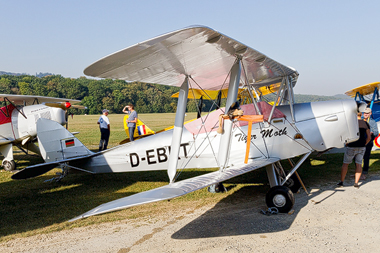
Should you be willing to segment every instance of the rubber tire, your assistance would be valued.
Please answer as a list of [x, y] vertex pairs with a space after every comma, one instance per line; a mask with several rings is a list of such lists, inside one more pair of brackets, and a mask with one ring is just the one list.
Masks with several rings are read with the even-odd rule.
[[297, 193], [301, 187], [301, 184], [298, 178], [294, 173], [285, 184], [293, 193]]
[[[282, 186], [275, 186], [270, 189], [266, 195], [266, 203], [269, 208], [274, 207], [276, 207], [280, 213], [287, 213], [291, 210], [294, 205], [295, 199], [294, 201], [294, 196], [292, 192], [288, 187]], [[280, 197], [283, 202], [284, 200], [284, 203], [279, 203], [274, 199]]]
[[16, 166], [15, 162], [13, 161], [15, 160], [5, 160], [3, 163], [3, 167], [5, 171], [11, 171], [15, 170]]

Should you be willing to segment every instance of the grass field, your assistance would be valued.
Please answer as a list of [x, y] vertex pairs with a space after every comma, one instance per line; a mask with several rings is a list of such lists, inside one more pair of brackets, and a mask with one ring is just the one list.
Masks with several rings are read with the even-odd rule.
[[[199, 207], [206, 204], [224, 202], [228, 204], [237, 201], [243, 201], [248, 198], [253, 198], [259, 193], [264, 193], [269, 190], [265, 170], [260, 169], [229, 180], [225, 184], [229, 191], [221, 194], [211, 194], [205, 189], [200, 190], [176, 199], [131, 208], [116, 212], [91, 217], [71, 223], [66, 221], [103, 203], [167, 184], [168, 180], [166, 171], [152, 172], [142, 172], [92, 175], [86, 173], [70, 174], [59, 183], [48, 183], [44, 181], [53, 177], [57, 170], [52, 171], [44, 175], [32, 179], [17, 181], [11, 179], [12, 173], [0, 169], [0, 243], [13, 238], [45, 233], [106, 222], [119, 220], [153, 216], [157, 214], [165, 214], [168, 210], [181, 212], [186, 207]], [[306, 186], [335, 182], [339, 177], [340, 170], [343, 154], [331, 154], [320, 157], [311, 156], [301, 167], [298, 171]], [[70, 131], [79, 131], [78, 138], [87, 146], [96, 152], [100, 136], [97, 122], [99, 115], [80, 115], [70, 119], [69, 126]], [[139, 118], [156, 131], [173, 124], [175, 114], [140, 114]], [[126, 137], [122, 122], [123, 115], [110, 115], [111, 127], [110, 147], [115, 146]], [[18, 168], [21, 169], [29, 165], [44, 162], [41, 158], [33, 156], [26, 156], [19, 152], [15, 152]], [[379, 151], [373, 153], [371, 161], [371, 171], [380, 171]], [[182, 173], [183, 179], [208, 172], [210, 170], [190, 170]], [[194, 114], [188, 114], [186, 120], [193, 118]], [[286, 162], [283, 167], [288, 167]], [[353, 170], [352, 164], [349, 171]]]

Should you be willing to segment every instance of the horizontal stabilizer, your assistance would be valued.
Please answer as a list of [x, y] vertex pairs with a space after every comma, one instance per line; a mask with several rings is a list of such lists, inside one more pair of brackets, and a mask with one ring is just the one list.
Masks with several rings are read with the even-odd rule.
[[223, 171], [217, 171], [203, 175], [173, 183], [165, 186], [136, 194], [116, 200], [103, 204], [81, 215], [70, 220], [73, 221], [83, 218], [108, 212], [115, 211], [143, 204], [150, 203], [175, 198], [217, 183], [225, 181], [229, 179], [279, 161], [279, 158], [264, 158], [262, 159], [255, 159], [247, 165], [241, 168], [230, 168]]
[[53, 169], [58, 167], [62, 164], [70, 168], [90, 173], [94, 173], [93, 172], [83, 169], [75, 167], [69, 165], [70, 162], [83, 160], [92, 157], [96, 156], [100, 153], [92, 153], [91, 155], [87, 155], [83, 156], [75, 157], [70, 158], [52, 162], [50, 162], [39, 164], [29, 166], [18, 172], [14, 174], [11, 178], [14, 179], [26, 179], [38, 176], [43, 174]]
[[58, 164], [59, 163], [49, 163], [47, 164], [40, 164], [40, 165], [35, 167], [33, 166], [28, 167], [12, 175], [11, 178], [15, 180], [24, 179], [26, 179], [38, 176], [48, 172], [49, 171], [55, 168]]

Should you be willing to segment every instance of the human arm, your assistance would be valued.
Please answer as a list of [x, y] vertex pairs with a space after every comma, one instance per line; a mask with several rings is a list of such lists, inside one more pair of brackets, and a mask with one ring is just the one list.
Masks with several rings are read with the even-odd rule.
[[136, 117], [132, 120], [127, 120], [127, 122], [132, 123], [137, 123], [137, 117]]
[[122, 111], [124, 113], [128, 114], [129, 113], [127, 109], [129, 106], [125, 106]]
[[137, 116], [138, 116], [136, 111], [133, 111], [130, 113], [130, 117], [127, 119], [132, 118], [134, 119], [132, 120], [127, 120], [127, 123], [136, 123], [137, 125], [137, 118], [138, 120]]
[[371, 134], [370, 129], [367, 129], [366, 132], [367, 137], [366, 140], [366, 144], [364, 145], [367, 145], [371, 140]]

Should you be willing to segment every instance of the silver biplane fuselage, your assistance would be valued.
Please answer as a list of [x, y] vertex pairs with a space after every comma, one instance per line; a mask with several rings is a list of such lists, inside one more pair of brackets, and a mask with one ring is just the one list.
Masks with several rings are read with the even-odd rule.
[[[295, 105], [295, 124], [288, 121], [291, 117], [289, 106], [281, 106], [277, 107], [287, 117], [274, 119], [270, 122], [252, 124], [252, 142], [249, 156], [252, 160], [265, 157], [277, 157], [283, 159], [292, 158], [313, 151], [323, 151], [333, 147], [342, 148], [345, 143], [357, 139], [358, 135], [357, 129], [356, 104], [351, 100], [319, 102], [300, 104]], [[169, 130], [152, 136], [119, 146], [92, 158], [79, 167], [97, 173], [158, 170], [167, 170], [173, 131]], [[185, 124], [180, 147], [178, 164], [179, 168], [213, 168], [220, 167], [215, 154], [219, 148], [221, 135], [214, 131], [198, 134], [187, 130]], [[226, 167], [240, 166], [244, 165], [244, 159], [247, 142], [247, 125], [240, 127], [234, 127], [232, 133], [230, 154]], [[295, 139], [296, 133], [301, 133], [304, 139]], [[198, 126], [202, 126], [201, 119], [198, 119]], [[71, 163], [76, 167], [75, 162]]]

